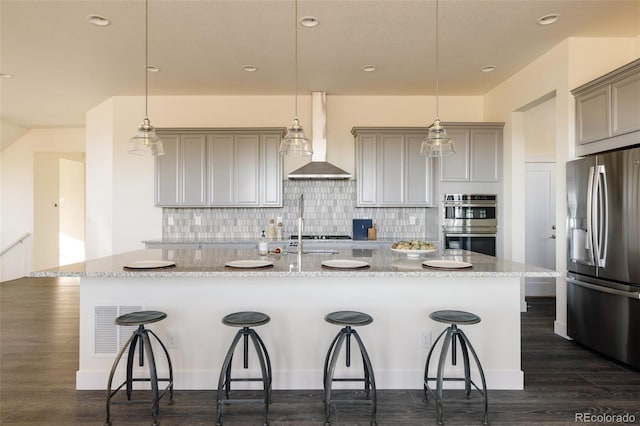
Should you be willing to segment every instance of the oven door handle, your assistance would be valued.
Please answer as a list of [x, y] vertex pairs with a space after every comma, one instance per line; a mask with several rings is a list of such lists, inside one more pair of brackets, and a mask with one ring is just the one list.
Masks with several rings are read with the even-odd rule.
[[454, 236], [463, 237], [496, 237], [497, 234], [493, 233], [464, 233], [446, 232], [444, 237], [450, 237]]

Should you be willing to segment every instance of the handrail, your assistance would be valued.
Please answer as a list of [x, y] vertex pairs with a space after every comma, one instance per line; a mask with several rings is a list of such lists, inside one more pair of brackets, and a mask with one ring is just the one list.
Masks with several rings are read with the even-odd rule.
[[4, 255], [6, 253], [11, 249], [18, 244], [23, 242], [26, 238], [27, 238], [32, 234], [29, 232], [27, 232], [11, 244], [6, 248], [0, 252], [0, 256]]

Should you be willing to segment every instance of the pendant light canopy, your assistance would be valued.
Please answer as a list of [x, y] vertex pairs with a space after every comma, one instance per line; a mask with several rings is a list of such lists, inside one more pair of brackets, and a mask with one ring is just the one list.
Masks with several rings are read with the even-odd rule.
[[297, 116], [298, 94], [298, 2], [295, 0], [295, 14], [294, 18], [295, 34], [295, 113], [292, 125], [287, 130], [287, 132], [282, 141], [279, 150], [282, 155], [297, 156], [311, 156], [313, 152], [311, 141], [307, 138]]
[[145, 76], [145, 117], [142, 124], [138, 129], [137, 134], [129, 140], [128, 153], [136, 155], [150, 155], [155, 156], [164, 155], [164, 151], [162, 141], [157, 135], [154, 128], [150, 123], [147, 112], [148, 110], [148, 0], [145, 0], [145, 64], [144, 68]]
[[436, 50], [436, 117], [429, 131], [427, 138], [421, 144], [420, 154], [424, 156], [435, 157], [439, 157], [455, 153], [453, 141], [447, 135], [446, 130], [442, 126], [439, 117], [439, 39], [438, 34], [439, 30], [438, 7], [438, 0], [436, 0], [436, 8], [435, 15], [436, 21], [435, 25], [436, 39], [435, 52]]

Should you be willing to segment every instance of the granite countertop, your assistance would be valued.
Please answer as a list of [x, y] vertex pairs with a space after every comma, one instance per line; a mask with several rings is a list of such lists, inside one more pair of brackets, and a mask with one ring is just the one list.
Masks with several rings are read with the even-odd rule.
[[[30, 273], [34, 277], [236, 277], [259, 276], [362, 276], [381, 277], [388, 276], [441, 277], [453, 276], [476, 277], [553, 277], [561, 276], [558, 272], [462, 250], [440, 250], [415, 258], [387, 249], [350, 248], [327, 251], [314, 249], [300, 256], [296, 253], [283, 253], [260, 257], [254, 248], [229, 249], [225, 248], [214, 248], [210, 249], [150, 249], [135, 251]], [[423, 267], [422, 262], [429, 259], [457, 260], [471, 263], [473, 268], [454, 270], [442, 270]], [[354, 270], [325, 269], [321, 262], [331, 259], [344, 259], [366, 261], [371, 265], [367, 268]], [[160, 260], [174, 261], [176, 265], [168, 268], [137, 270], [123, 269], [129, 262]], [[254, 269], [238, 269], [225, 267], [225, 263], [234, 260], [273, 260], [273, 267]]]

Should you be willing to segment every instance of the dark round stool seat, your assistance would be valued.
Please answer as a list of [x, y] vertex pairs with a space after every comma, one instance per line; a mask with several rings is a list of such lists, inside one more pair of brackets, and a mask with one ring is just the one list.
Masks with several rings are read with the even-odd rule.
[[463, 311], [451, 310], [441, 310], [430, 313], [430, 318], [438, 322], [450, 324], [462, 324], [469, 325], [478, 323], [481, 321], [480, 317], [472, 313], [467, 312]]
[[115, 324], [124, 326], [139, 325], [147, 324], [157, 322], [162, 320], [166, 318], [167, 314], [163, 312], [159, 311], [139, 311], [126, 314], [120, 316], [115, 319]]
[[270, 317], [264, 313], [251, 311], [245, 311], [243, 312], [237, 312], [230, 314], [226, 315], [222, 320], [223, 324], [228, 326], [239, 327], [251, 327], [258, 326], [266, 324], [270, 322]]
[[339, 311], [330, 313], [325, 316], [325, 321], [335, 325], [354, 326], [362, 326], [367, 325], [373, 322], [373, 318], [369, 315], [365, 313], [354, 311]]

